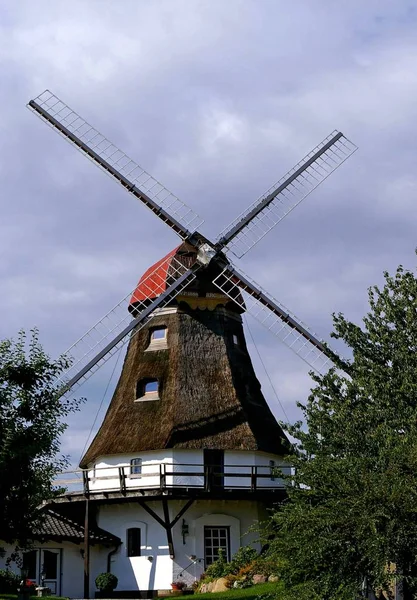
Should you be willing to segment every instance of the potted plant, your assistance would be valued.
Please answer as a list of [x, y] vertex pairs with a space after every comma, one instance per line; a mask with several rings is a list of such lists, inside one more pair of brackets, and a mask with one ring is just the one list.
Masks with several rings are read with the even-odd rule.
[[176, 581], [171, 583], [172, 590], [175, 591], [183, 591], [186, 586], [186, 584], [184, 581], [178, 580]]
[[95, 582], [97, 589], [102, 593], [106, 595], [112, 592], [117, 586], [118, 582], [118, 578], [114, 574], [110, 573], [101, 573], [96, 577]]

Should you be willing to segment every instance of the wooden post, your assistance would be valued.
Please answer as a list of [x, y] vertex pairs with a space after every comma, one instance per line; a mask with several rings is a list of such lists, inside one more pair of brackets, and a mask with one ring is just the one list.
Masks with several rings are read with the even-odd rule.
[[89, 499], [90, 498], [86, 497], [85, 511], [84, 532], [84, 598], [86, 599], [90, 598], [89, 584], [90, 576], [90, 551], [89, 528]]

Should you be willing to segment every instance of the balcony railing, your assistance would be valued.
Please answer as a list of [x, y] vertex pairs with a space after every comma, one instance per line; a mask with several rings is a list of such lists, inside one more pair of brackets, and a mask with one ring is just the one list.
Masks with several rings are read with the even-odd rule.
[[266, 465], [242, 465], [232, 464], [222, 466], [185, 463], [160, 462], [149, 464], [143, 464], [139, 474], [138, 467], [128, 465], [99, 467], [87, 470], [74, 470], [61, 473], [55, 480], [55, 485], [67, 488], [67, 492], [90, 494], [94, 493], [117, 492], [124, 494], [129, 491], [142, 490], [154, 490], [162, 492], [169, 490], [194, 489], [209, 493], [223, 490], [245, 490], [254, 492], [262, 490], [274, 490], [284, 488], [284, 483], [280, 476], [282, 472], [289, 473], [289, 466], [273, 467]]

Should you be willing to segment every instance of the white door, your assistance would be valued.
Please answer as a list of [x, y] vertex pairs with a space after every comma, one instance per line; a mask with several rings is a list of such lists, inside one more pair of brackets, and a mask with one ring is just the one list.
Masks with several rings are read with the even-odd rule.
[[41, 576], [44, 575], [44, 586], [50, 588], [53, 595], [59, 595], [60, 591], [60, 557], [61, 551], [58, 549], [40, 549], [40, 572]]

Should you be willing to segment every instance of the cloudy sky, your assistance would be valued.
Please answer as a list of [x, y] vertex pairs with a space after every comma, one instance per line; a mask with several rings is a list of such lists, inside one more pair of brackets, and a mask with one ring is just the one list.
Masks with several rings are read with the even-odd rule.
[[[175, 234], [26, 109], [24, 104], [48, 87], [204, 217], [203, 234], [213, 237], [330, 132], [337, 128], [358, 145], [360, 150], [238, 263], [239, 267], [288, 307], [322, 337], [328, 340], [332, 311], [341, 311], [357, 322], [367, 310], [367, 287], [381, 282], [383, 269], [393, 271], [399, 263], [414, 269], [417, 219], [417, 5], [412, 0], [351, 0], [332, 2], [321, 0], [184, 0], [62, 1], [0, 0], [0, 177], [2, 209], [0, 223], [0, 338], [12, 336], [21, 328], [39, 327], [43, 346], [53, 355], [59, 354], [133, 288], [143, 271], [177, 244]], [[271, 379], [287, 416], [296, 418], [295, 401], [305, 399], [310, 386], [307, 366], [259, 326], [247, 320], [257, 348], [247, 335], [256, 369], [271, 407], [278, 418], [286, 419], [270, 384]], [[77, 463], [107, 388], [97, 426], [116, 382], [121, 356], [101, 370], [77, 392], [89, 398], [81, 413], [72, 418], [62, 447]], [[256, 347], [266, 367], [264, 372]]]

